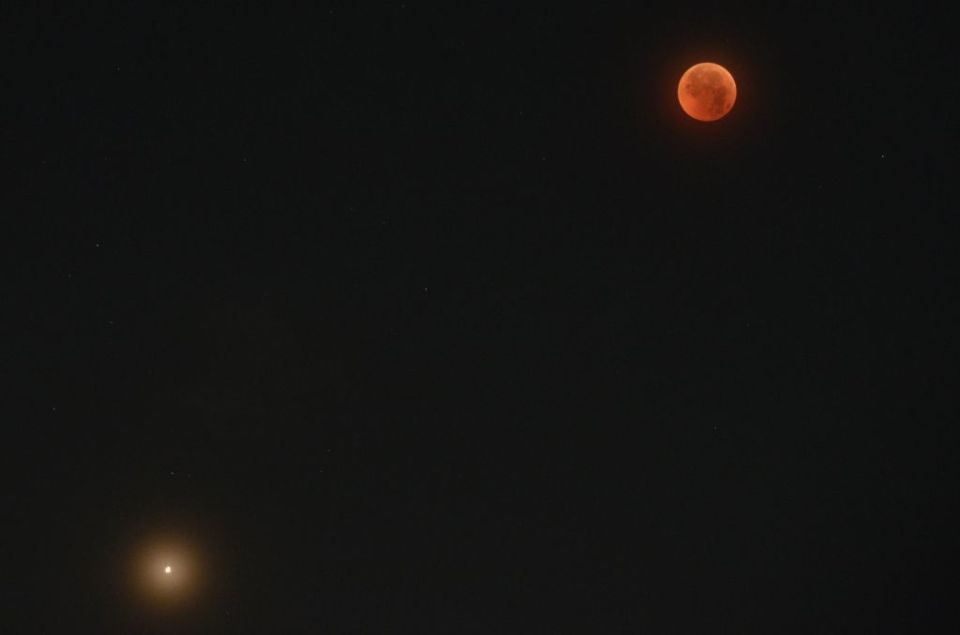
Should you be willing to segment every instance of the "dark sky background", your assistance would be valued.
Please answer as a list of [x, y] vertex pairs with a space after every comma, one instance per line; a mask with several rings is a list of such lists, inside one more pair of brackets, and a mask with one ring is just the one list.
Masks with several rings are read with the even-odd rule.
[[[3, 285], [3, 501], [4, 633], [650, 633], [953, 633], [960, 623], [950, 586], [957, 569], [957, 196], [957, 56], [947, 16], [920, 5], [815, 8], [770, 2], [765, 9], [636, 2], [531, 6], [449, 3], [441, 8], [410, 0], [404, 4], [317, 3], [300, 14], [199, 5], [38, 10], [32, 3], [9, 3], [0, 11], [3, 84], [0, 209], [6, 228]], [[160, 612], [134, 601], [120, 570], [133, 544], [162, 529], [203, 547], [210, 590], [191, 605]], [[726, 65], [738, 80], [739, 100], [727, 119], [708, 125], [685, 118], [676, 103], [676, 81], [688, 66], [706, 58]]]

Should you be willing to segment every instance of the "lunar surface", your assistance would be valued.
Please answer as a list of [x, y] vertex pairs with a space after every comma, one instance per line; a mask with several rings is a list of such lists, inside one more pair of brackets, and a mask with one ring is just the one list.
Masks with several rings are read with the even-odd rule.
[[733, 76], [723, 67], [714, 63], [706, 62], [694, 65], [683, 74], [678, 85], [678, 99], [683, 110], [691, 117], [700, 121], [711, 122], [723, 118], [732, 108], [736, 100], [737, 90]]

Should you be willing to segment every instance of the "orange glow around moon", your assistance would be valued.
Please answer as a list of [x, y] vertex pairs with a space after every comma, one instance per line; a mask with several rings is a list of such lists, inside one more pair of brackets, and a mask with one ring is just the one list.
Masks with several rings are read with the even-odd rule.
[[711, 122], [723, 118], [732, 108], [736, 100], [737, 88], [733, 77], [729, 71], [719, 64], [704, 62], [690, 67], [681, 77], [677, 91], [679, 103], [686, 114], [699, 121]]

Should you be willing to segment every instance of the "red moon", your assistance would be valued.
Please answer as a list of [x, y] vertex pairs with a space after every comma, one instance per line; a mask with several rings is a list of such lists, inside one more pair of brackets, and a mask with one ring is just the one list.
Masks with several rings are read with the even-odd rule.
[[696, 120], [709, 122], [721, 119], [731, 110], [736, 100], [737, 88], [733, 77], [727, 69], [715, 63], [705, 62], [690, 67], [682, 76], [679, 82], [677, 93], [679, 102], [685, 113]]

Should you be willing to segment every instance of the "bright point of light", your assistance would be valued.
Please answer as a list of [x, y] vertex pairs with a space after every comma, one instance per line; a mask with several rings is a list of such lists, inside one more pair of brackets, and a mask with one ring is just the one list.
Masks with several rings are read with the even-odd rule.
[[[131, 589], [144, 603], [145, 608], [153, 607], [159, 610], [176, 610], [196, 601], [205, 593], [207, 573], [210, 569], [199, 545], [186, 544], [177, 538], [157, 532], [144, 538], [140, 544], [131, 546], [130, 566], [128, 570]], [[0, 632], [5, 632], [0, 626]]]

